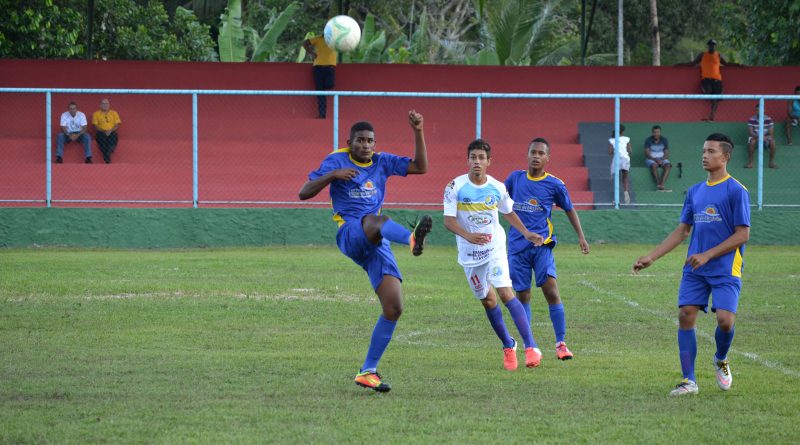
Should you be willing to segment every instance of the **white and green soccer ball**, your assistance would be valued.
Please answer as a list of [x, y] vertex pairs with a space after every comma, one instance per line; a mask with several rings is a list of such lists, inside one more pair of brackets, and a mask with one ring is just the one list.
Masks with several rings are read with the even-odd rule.
[[324, 40], [329, 47], [339, 52], [347, 53], [354, 50], [359, 44], [361, 37], [361, 30], [357, 22], [349, 16], [343, 15], [339, 15], [330, 19], [327, 23], [324, 29]]

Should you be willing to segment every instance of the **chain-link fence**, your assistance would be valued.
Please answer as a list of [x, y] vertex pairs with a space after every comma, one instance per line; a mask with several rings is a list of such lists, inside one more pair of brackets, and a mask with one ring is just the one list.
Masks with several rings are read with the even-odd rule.
[[[386, 192], [387, 207], [439, 207], [443, 189], [451, 179], [466, 172], [466, 147], [474, 137], [483, 137], [493, 146], [490, 174], [501, 181], [513, 170], [527, 169], [527, 143], [536, 136], [546, 138], [551, 144], [551, 159], [545, 170], [565, 181], [578, 208], [629, 208], [681, 205], [687, 187], [706, 178], [701, 164], [702, 144], [710, 132], [730, 135], [736, 147], [728, 171], [750, 190], [753, 206], [800, 206], [800, 161], [788, 137], [800, 138], [800, 130], [788, 118], [787, 104], [798, 96], [720, 95], [415, 93], [282, 91], [45, 89], [0, 88], [0, 104], [7, 113], [0, 126], [0, 206], [181, 207], [328, 206], [326, 192], [309, 201], [298, 201], [297, 191], [330, 150], [347, 145], [349, 126], [362, 119], [374, 123], [378, 150], [413, 157], [415, 141], [407, 120], [408, 109], [423, 113], [430, 168], [426, 175], [394, 180]], [[317, 119], [316, 95], [328, 95], [328, 119]], [[711, 99], [719, 100], [715, 121], [710, 121]], [[80, 112], [85, 116], [86, 136], [81, 135]], [[118, 113], [119, 123], [103, 106]], [[765, 138], [751, 137], [760, 130]]]

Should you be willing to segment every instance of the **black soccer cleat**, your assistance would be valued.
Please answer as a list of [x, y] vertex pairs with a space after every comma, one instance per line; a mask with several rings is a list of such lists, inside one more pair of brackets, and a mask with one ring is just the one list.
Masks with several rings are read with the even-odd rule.
[[422, 254], [424, 245], [425, 238], [432, 228], [432, 218], [428, 215], [424, 215], [416, 222], [410, 241], [410, 248], [414, 256], [418, 256]]

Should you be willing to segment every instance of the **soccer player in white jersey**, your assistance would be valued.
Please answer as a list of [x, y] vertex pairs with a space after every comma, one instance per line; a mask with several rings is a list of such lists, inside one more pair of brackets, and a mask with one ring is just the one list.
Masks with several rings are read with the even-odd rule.
[[702, 152], [702, 166], [708, 173], [707, 180], [692, 186], [687, 192], [679, 224], [675, 230], [647, 255], [638, 258], [633, 265], [633, 274], [644, 269], [682, 243], [692, 233], [678, 295], [679, 318], [678, 341], [683, 380], [670, 392], [671, 396], [696, 394], [699, 390], [695, 377], [695, 362], [697, 351], [695, 325], [699, 310], [707, 311], [709, 296], [713, 296], [712, 310], [716, 315], [718, 325], [715, 333], [716, 351], [713, 360], [718, 386], [724, 391], [729, 390], [733, 381], [727, 355], [734, 337], [734, 323], [739, 300], [745, 243], [749, 240], [750, 226], [749, 194], [746, 188], [727, 173], [727, 165], [731, 158], [733, 144], [728, 136], [716, 133], [707, 136]]
[[555, 204], [564, 210], [578, 238], [579, 245], [583, 254], [588, 254], [590, 249], [583, 232], [579, 217], [573, 206], [565, 184], [562, 180], [546, 172], [545, 168], [550, 159], [550, 146], [545, 138], [534, 138], [528, 146], [528, 169], [512, 172], [504, 183], [514, 203], [514, 209], [527, 228], [541, 235], [545, 239], [542, 246], [532, 246], [513, 226], [509, 231], [509, 241], [508, 246], [510, 271], [513, 287], [526, 312], [527, 318], [531, 320], [530, 306], [532, 270], [535, 274], [535, 285], [540, 288], [548, 304], [549, 313], [555, 335], [556, 357], [560, 360], [569, 360], [573, 358], [573, 354], [567, 347], [565, 340], [567, 329], [564, 307], [561, 299], [557, 282], [556, 264], [553, 254], [557, 241], [551, 220], [552, 209]]
[[444, 192], [444, 217], [445, 227], [456, 235], [458, 250], [458, 262], [464, 269], [469, 285], [475, 296], [481, 301], [491, 325], [503, 345], [504, 367], [511, 372], [518, 367], [516, 353], [517, 343], [510, 335], [504, 323], [502, 311], [497, 303], [497, 294], [507, 307], [524, 342], [526, 368], [540, 366], [541, 352], [534, 341], [529, 320], [522, 305], [513, 293], [506, 252], [506, 234], [498, 219], [498, 210], [528, 241], [540, 246], [544, 240], [541, 235], [528, 231], [513, 209], [513, 202], [503, 184], [486, 174], [490, 163], [491, 146], [485, 141], [478, 139], [469, 144], [467, 150], [469, 173], [459, 176], [449, 183]]

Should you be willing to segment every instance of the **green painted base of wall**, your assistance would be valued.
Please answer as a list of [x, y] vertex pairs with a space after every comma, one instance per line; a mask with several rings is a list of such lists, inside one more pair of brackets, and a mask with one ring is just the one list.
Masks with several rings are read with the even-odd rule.
[[[128, 209], [0, 208], [0, 247], [68, 246], [76, 247], [147, 248], [177, 248], [315, 244], [334, 244], [337, 226], [330, 220], [330, 209]], [[589, 243], [658, 243], [677, 226], [680, 209], [675, 208], [662, 210], [584, 211], [579, 213]], [[800, 227], [800, 210], [768, 210], [752, 212], [751, 244], [791, 245], [800, 243], [795, 235]], [[454, 245], [454, 235], [444, 229], [442, 214], [438, 210], [432, 213], [435, 228], [427, 242], [436, 245]], [[552, 217], [557, 237], [563, 243], [576, 243], [576, 237], [564, 213], [559, 211]], [[386, 210], [385, 214], [402, 223], [413, 222], [420, 211]]]

